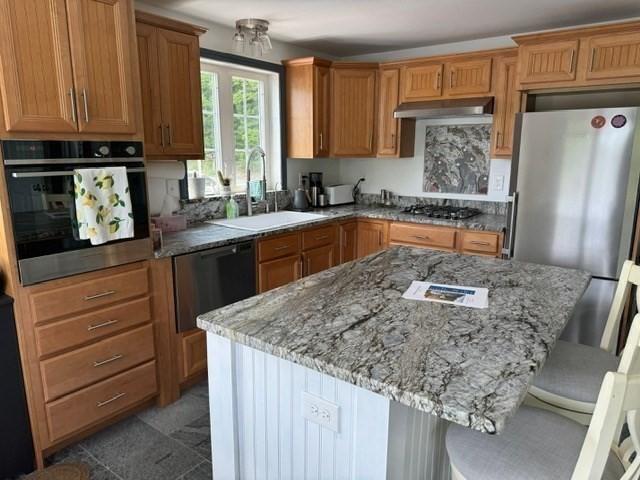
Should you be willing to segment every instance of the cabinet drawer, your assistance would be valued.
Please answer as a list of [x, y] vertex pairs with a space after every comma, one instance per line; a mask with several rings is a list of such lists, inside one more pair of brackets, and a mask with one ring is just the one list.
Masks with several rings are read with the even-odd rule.
[[293, 233], [272, 238], [261, 240], [258, 245], [258, 261], [261, 262], [277, 258], [288, 256], [299, 252], [299, 233]]
[[476, 232], [465, 231], [461, 233], [460, 248], [462, 252], [485, 254], [495, 256], [498, 254], [500, 246], [499, 243], [500, 235], [496, 233]]
[[322, 246], [333, 244], [335, 241], [335, 226], [333, 225], [328, 226], [302, 232], [302, 249], [305, 250], [316, 248]]
[[83, 429], [97, 422], [153, 396], [157, 392], [155, 362], [152, 361], [110, 378], [106, 380], [57, 400], [46, 405], [47, 419], [50, 439], [52, 442], [72, 433]]
[[111, 337], [94, 344], [41, 362], [41, 372], [43, 381], [45, 400], [48, 401], [90, 384], [101, 380], [153, 358], [154, 354], [154, 349], [152, 325], [146, 325], [135, 330]]
[[38, 353], [41, 357], [47, 355], [121, 332], [123, 330], [149, 321], [151, 317], [150, 301], [148, 296], [108, 307], [86, 314], [36, 327], [35, 331]]
[[394, 243], [409, 244], [413, 245], [453, 250], [455, 246], [456, 231], [445, 227], [437, 227], [416, 225], [397, 223], [392, 223], [390, 229], [390, 241]]
[[35, 324], [58, 317], [71, 315], [144, 294], [148, 292], [148, 272], [146, 267], [119, 273], [96, 278], [68, 286], [54, 288], [31, 294], [32, 308]]

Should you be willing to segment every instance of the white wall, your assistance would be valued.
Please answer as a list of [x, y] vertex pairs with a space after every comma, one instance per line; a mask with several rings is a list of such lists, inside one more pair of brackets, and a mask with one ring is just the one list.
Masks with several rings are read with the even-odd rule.
[[[224, 25], [190, 17], [176, 12], [172, 10], [161, 8], [154, 5], [149, 5], [142, 1], [136, 0], [135, 5], [136, 9], [179, 20], [198, 25], [209, 29], [209, 31], [200, 37], [200, 47], [227, 53], [236, 53], [231, 51], [231, 41], [235, 30], [234, 25]], [[324, 58], [332, 58], [324, 54], [320, 54], [307, 49], [298, 47], [292, 44], [282, 42], [272, 39], [273, 49], [259, 59], [261, 60], [273, 63], [281, 63], [282, 60], [292, 58], [305, 56], [318, 55]], [[212, 8], [215, 8], [215, 2], [212, 2]]]

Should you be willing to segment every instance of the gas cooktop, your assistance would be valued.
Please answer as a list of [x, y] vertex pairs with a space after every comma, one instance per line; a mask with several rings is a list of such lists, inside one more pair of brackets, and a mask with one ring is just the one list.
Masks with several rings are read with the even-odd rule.
[[481, 214], [482, 212], [476, 208], [464, 207], [458, 207], [445, 205], [423, 204], [415, 204], [404, 208], [403, 207], [402, 212], [417, 215], [435, 218], [439, 218], [455, 220], [466, 219]]

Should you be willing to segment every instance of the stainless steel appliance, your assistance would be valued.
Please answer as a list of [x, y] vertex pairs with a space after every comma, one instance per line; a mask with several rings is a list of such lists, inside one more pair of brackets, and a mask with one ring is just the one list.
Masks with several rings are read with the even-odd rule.
[[[1, 143], [11, 218], [21, 282], [25, 285], [74, 274], [141, 260], [151, 257], [152, 251], [149, 229], [147, 190], [141, 142], [45, 141], [16, 141], [8, 140]], [[97, 168], [109, 166], [126, 166], [134, 220], [134, 238], [112, 242], [98, 246], [91, 245], [90, 240], [78, 240], [75, 226], [73, 172], [77, 168]]]
[[410, 118], [423, 119], [444, 118], [467, 117], [490, 117], [493, 112], [493, 97], [480, 97], [478, 98], [448, 99], [446, 100], [434, 100], [419, 102], [413, 102], [401, 103], [394, 111], [394, 118]]
[[482, 213], [479, 209], [468, 207], [458, 207], [447, 205], [425, 204], [413, 204], [402, 209], [402, 213], [409, 213], [414, 215], [455, 220], [470, 218], [474, 216], [482, 214]]
[[338, 205], [343, 204], [354, 203], [354, 184], [341, 184], [339, 185], [332, 185], [325, 187], [325, 193], [327, 200], [328, 205]]
[[174, 257], [173, 262], [177, 331], [182, 332], [196, 328], [196, 316], [252, 296], [256, 294], [256, 275], [254, 242], [245, 242], [237, 244], [210, 249]]
[[582, 269], [592, 272], [593, 279], [566, 330], [562, 338], [595, 346], [599, 343], [623, 261], [630, 257], [638, 199], [638, 184], [640, 172], [640, 108], [610, 108], [525, 113], [518, 115], [511, 175], [510, 218], [505, 254], [519, 260]]

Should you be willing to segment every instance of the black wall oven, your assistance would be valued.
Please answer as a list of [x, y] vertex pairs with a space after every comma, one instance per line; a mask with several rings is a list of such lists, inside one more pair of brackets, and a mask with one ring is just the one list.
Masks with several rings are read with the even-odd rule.
[[[24, 285], [149, 258], [152, 253], [150, 238], [146, 179], [141, 142], [45, 141], [12, 141], [2, 141], [2, 149], [12, 225], [21, 281]], [[97, 168], [111, 166], [126, 166], [134, 221], [134, 237], [94, 246], [87, 240], [79, 240], [75, 223], [73, 170], [77, 168]]]

